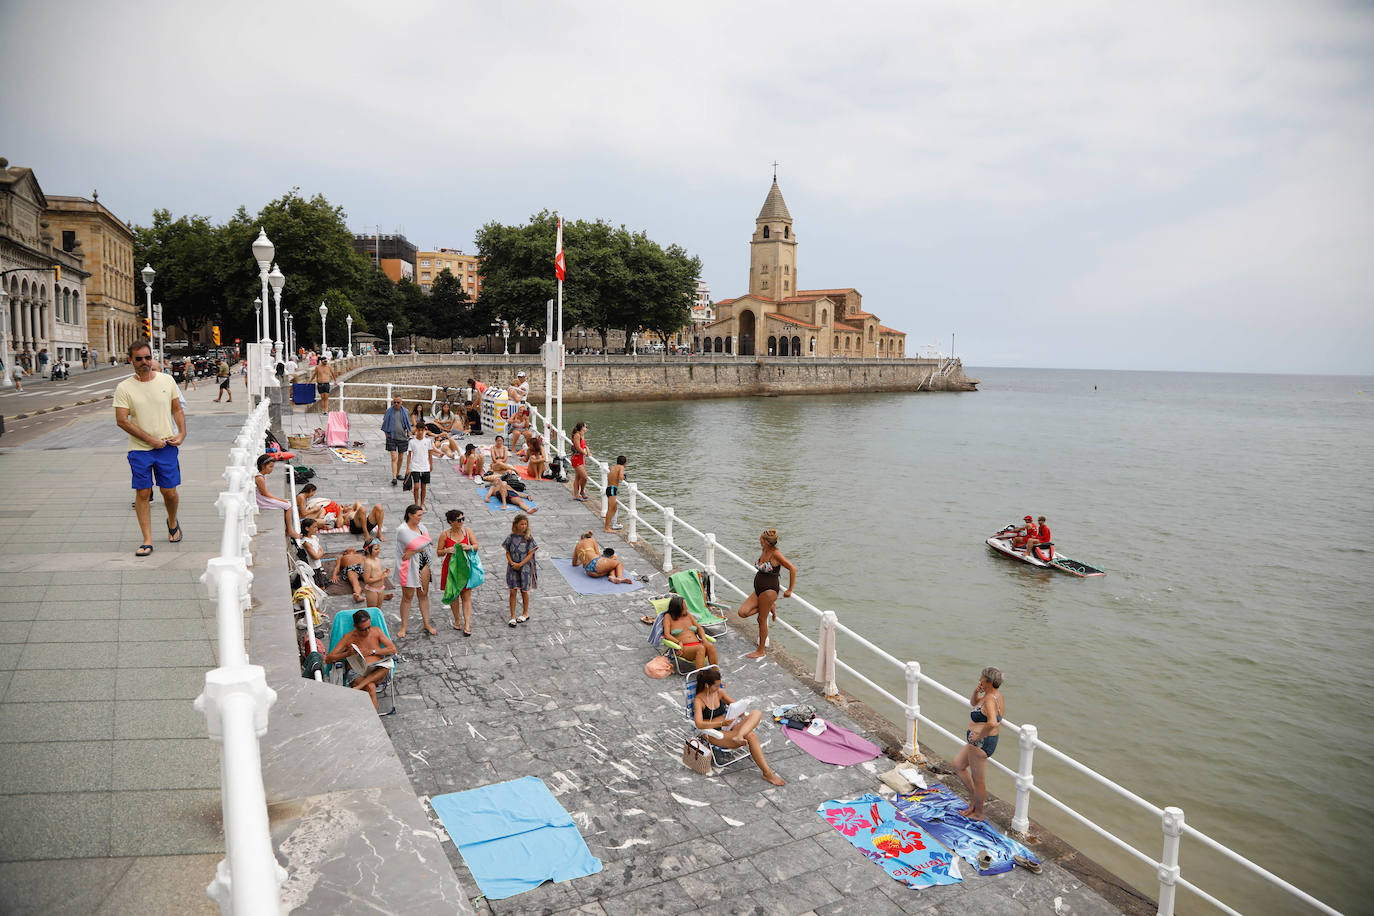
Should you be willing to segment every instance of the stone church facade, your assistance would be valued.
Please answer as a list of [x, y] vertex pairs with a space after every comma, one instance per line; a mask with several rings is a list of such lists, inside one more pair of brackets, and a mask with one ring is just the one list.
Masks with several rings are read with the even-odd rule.
[[757, 218], [751, 245], [748, 294], [737, 298], [716, 302], [716, 320], [699, 328], [697, 342], [699, 351], [749, 356], [824, 357], [875, 357], [896, 358], [905, 357], [905, 333], [882, 325], [876, 316], [864, 310], [861, 295], [855, 288], [800, 289], [797, 268], [797, 241], [791, 217], [775, 178]]

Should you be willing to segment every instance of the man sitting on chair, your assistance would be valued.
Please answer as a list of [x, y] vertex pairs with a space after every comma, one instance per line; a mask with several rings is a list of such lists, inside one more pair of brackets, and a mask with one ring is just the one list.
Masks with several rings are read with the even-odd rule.
[[[358, 609], [353, 615], [355, 629], [343, 635], [338, 642], [325, 657], [325, 664], [332, 664], [349, 659], [350, 666], [367, 664], [366, 671], [356, 675], [351, 685], [354, 689], [365, 690], [373, 701], [374, 709], [378, 708], [376, 686], [386, 679], [394, 665], [395, 646], [379, 628], [372, 625], [371, 615], [367, 609]], [[361, 662], [356, 658], [349, 658], [356, 655], [361, 655]]]

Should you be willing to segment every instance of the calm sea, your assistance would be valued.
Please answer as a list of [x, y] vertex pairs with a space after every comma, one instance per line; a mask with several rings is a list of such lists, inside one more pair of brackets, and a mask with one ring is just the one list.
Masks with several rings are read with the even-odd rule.
[[[985, 664], [1003, 668], [1009, 718], [1037, 725], [1041, 738], [1158, 805], [1181, 806], [1189, 823], [1346, 912], [1368, 912], [1374, 881], [1359, 852], [1374, 835], [1374, 636], [1374, 548], [1374, 378], [978, 369], [979, 393], [752, 398], [569, 406], [566, 421], [586, 420], [597, 457], [627, 453], [633, 480], [688, 521], [752, 560], [761, 528], [777, 527], [783, 552], [800, 568], [799, 593], [947, 685], [966, 693]], [[1025, 514], [1047, 515], [1060, 551], [1108, 570], [1107, 578], [1080, 580], [1023, 566], [991, 553], [983, 538]], [[1163, 840], [1157, 819], [1084, 785], [1039, 756], [1036, 784], [1086, 811], [1157, 858]], [[1274, 895], [1184, 839], [1184, 875], [1249, 912], [1286, 912]], [[1155, 893], [1153, 873], [1072, 825], [1036, 798], [1030, 812], [1114, 870]], [[922, 710], [961, 734], [967, 714], [926, 690]], [[810, 631], [811, 615], [783, 603], [785, 617]], [[997, 756], [1015, 768], [1016, 740], [1008, 735]], [[1179, 892], [1184, 913], [1207, 910], [1191, 893]], [[946, 755], [954, 746], [928, 731], [922, 739]], [[997, 778], [992, 791], [1011, 798], [1009, 780]], [[743, 585], [750, 576], [721, 562], [721, 568]]]

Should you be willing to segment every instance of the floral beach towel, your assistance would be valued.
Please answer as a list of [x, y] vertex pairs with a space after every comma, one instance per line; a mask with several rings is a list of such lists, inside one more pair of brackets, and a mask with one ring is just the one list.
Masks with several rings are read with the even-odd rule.
[[883, 868], [890, 877], [906, 885], [917, 888], [958, 883], [962, 881], [957, 861], [952, 854], [904, 816], [889, 802], [874, 794], [870, 793], [851, 800], [830, 800], [817, 807], [817, 814], [845, 836], [863, 855]]

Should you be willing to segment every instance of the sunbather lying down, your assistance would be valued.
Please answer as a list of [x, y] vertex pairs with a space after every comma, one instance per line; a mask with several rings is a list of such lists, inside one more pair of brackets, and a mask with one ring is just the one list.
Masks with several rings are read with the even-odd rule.
[[513, 503], [530, 514], [536, 513], [539, 509], [534, 504], [528, 501], [520, 494], [515, 491], [500, 477], [488, 475], [484, 480], [490, 484], [484, 498], [488, 500], [494, 496], [500, 500], [503, 506]]
[[616, 557], [612, 548], [602, 549], [591, 531], [587, 531], [581, 536], [573, 552], [573, 565], [581, 567], [590, 578], [608, 578], [610, 582], [617, 584], [630, 584], [633, 580], [627, 576], [622, 562]]

